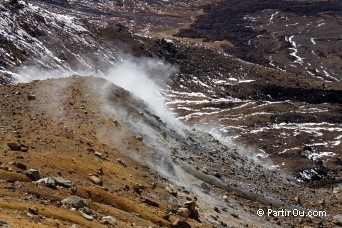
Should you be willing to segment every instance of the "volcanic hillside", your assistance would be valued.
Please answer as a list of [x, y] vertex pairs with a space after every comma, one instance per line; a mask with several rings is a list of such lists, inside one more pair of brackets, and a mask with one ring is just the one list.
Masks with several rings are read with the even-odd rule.
[[[37, 0], [29, 2], [1, 1], [0, 6], [0, 148], [1, 152], [0, 167], [0, 225], [7, 223], [14, 227], [56, 226], [101, 227], [155, 226], [184, 227], [265, 227], [321, 226], [332, 227], [341, 226], [342, 116], [341, 52], [339, 1], [274, 0], [254, 1], [207, 0], [203, 1], [139, 1]], [[255, 210], [268, 207], [275, 209], [280, 207], [328, 211], [328, 217], [258, 217]], [[83, 77], [70, 75], [85, 75], [93, 77]]]
[[[227, 227], [248, 225], [252, 227], [263, 227], [266, 223], [268, 227], [287, 226], [291, 224], [324, 224], [330, 227], [339, 222], [334, 217], [341, 209], [337, 203], [340, 199], [339, 189], [310, 189], [299, 185], [291, 177], [274, 172], [262, 167], [260, 161], [250, 159], [237, 149], [232, 149], [226, 144], [205, 133], [180, 127], [182, 131], [177, 133], [158, 117], [142, 101], [126, 91], [102, 79], [85, 77], [72, 77], [64, 79], [52, 79], [2, 87], [0, 103], [1, 109], [1, 189], [0, 215], [2, 220], [14, 227], [51, 227], [60, 226], [99, 227], [154, 226], [195, 227]], [[317, 207], [322, 199], [329, 216], [323, 220], [319, 218], [276, 218], [266, 221], [257, 216], [254, 212], [259, 208], [267, 208], [269, 204], [276, 208], [284, 206], [288, 208], [308, 208]]]

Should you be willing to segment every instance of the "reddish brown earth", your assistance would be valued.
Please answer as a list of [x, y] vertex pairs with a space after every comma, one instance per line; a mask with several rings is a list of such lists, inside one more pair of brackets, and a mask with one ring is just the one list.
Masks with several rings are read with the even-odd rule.
[[[187, 133], [186, 138], [169, 129], [152, 115], [145, 106], [127, 92], [100, 79], [73, 77], [65, 79], [56, 79], [6, 86], [0, 88], [1, 123], [1, 149], [0, 218], [13, 227], [66, 227], [75, 224], [79, 227], [154, 227], [158, 226], [189, 227], [236, 226], [263, 227], [265, 223], [270, 227], [311, 224], [323, 224], [330, 227], [341, 223], [334, 217], [341, 209], [338, 203], [340, 199], [339, 189], [311, 189], [299, 185], [285, 175], [267, 170], [221, 144], [210, 136], [197, 131]], [[279, 202], [289, 208], [320, 208], [328, 211], [328, 218], [265, 218], [256, 216], [255, 211], [259, 208], [268, 208], [264, 201], [273, 203], [275, 209]], [[49, 187], [43, 184], [35, 184], [24, 174], [31, 168], [39, 170], [41, 177], [61, 177], [74, 182], [77, 188], [66, 188], [58, 185]], [[92, 215], [92, 220], [87, 219], [78, 211], [64, 205], [60, 201], [71, 195], [76, 195], [86, 200], [86, 212]], [[199, 211], [199, 220], [179, 216], [176, 211], [186, 200], [195, 200]], [[175, 184], [171, 174], [180, 177], [179, 170], [184, 170], [180, 180], [196, 184], [192, 185]], [[159, 137], [166, 139], [158, 148], [150, 145], [158, 141], [150, 130], [151, 126]], [[136, 129], [140, 122], [148, 125], [143, 134], [138, 135]], [[167, 150], [174, 150], [171, 156], [175, 163], [167, 160]], [[97, 176], [103, 183], [91, 182], [90, 175]], [[254, 185], [265, 192], [253, 193]], [[114, 220], [106, 221], [105, 216], [114, 216]], [[15, 143], [21, 151], [14, 147], [9, 147], [9, 143]], [[224, 169], [217, 168], [221, 158]], [[196, 191], [196, 185], [202, 185], [200, 192]], [[268, 198], [269, 194], [275, 194], [277, 198]], [[121, 116], [129, 109], [129, 116]], [[320, 199], [324, 199], [324, 206], [320, 206]], [[220, 173], [221, 177], [217, 178], [215, 172]], [[155, 141], [150, 141], [149, 137], [154, 137]], [[201, 171], [194, 167], [203, 167]], [[254, 172], [248, 172], [253, 166]], [[203, 153], [210, 150], [217, 152]]]
[[[341, 58], [339, 1], [262, 1], [258, 4], [250, 1], [175, 1], [168, 3], [161, 1], [52, 1], [34, 1], [39, 7], [1, 3], [0, 64], [0, 114], [0, 161], [1, 171], [0, 196], [0, 218], [14, 227], [56, 226], [69, 227], [75, 224], [80, 227], [112, 226], [117, 227], [140, 226], [213, 227], [266, 227], [332, 227], [341, 226], [341, 130]], [[23, 66], [34, 66], [40, 69], [35, 76], [52, 74], [90, 72], [101, 77], [104, 71], [127, 59], [127, 53], [142, 61], [147, 57], [168, 63], [178, 70], [169, 78], [161, 71], [151, 72], [151, 78], [164, 82], [161, 86], [169, 107], [178, 115], [181, 121], [200, 130], [186, 130], [185, 136], [171, 129], [140, 100], [113, 85], [111, 94], [101, 93], [105, 82], [101, 79], [79, 77], [32, 82], [27, 84], [9, 85], [31, 70]], [[289, 208], [319, 209], [328, 211], [328, 218], [296, 218], [258, 217], [254, 212], [259, 208], [266, 209], [269, 202], [275, 207], [283, 204]], [[76, 182], [77, 190], [58, 186], [54, 189], [33, 183], [24, 173], [31, 168], [39, 169], [41, 177], [62, 177]], [[61, 200], [73, 194], [83, 198], [89, 203], [85, 210], [94, 218], [90, 221], [78, 211], [61, 204]], [[201, 219], [187, 218], [177, 215], [177, 210], [188, 200], [196, 201]], [[221, 143], [205, 132], [210, 131], [220, 134]], [[90, 173], [103, 181], [96, 185], [90, 179]], [[104, 221], [103, 217], [112, 215], [116, 220]], [[71, 19], [51, 12], [75, 16]], [[20, 145], [21, 151], [16, 151], [15, 145]], [[36, 100], [28, 96], [36, 94]]]

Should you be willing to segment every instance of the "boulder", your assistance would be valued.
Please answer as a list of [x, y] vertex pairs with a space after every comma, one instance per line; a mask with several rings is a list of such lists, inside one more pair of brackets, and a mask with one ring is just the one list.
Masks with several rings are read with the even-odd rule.
[[73, 195], [70, 196], [66, 198], [61, 201], [63, 205], [64, 205], [76, 208], [77, 209], [85, 207], [86, 205], [85, 201], [81, 198], [77, 196]]
[[29, 170], [25, 173], [27, 177], [28, 177], [33, 181], [39, 181], [37, 180], [41, 179], [40, 175], [38, 170], [34, 169], [31, 169]]
[[54, 177], [52, 178], [56, 181], [56, 185], [57, 185], [67, 188], [71, 188], [75, 186], [76, 186], [75, 182], [71, 181], [72, 180], [65, 179], [61, 177]]
[[38, 185], [42, 184], [46, 186], [47, 187], [51, 188], [55, 188], [56, 186], [56, 182], [53, 178], [49, 177], [47, 177], [45, 178], [40, 179], [34, 183], [37, 183]]

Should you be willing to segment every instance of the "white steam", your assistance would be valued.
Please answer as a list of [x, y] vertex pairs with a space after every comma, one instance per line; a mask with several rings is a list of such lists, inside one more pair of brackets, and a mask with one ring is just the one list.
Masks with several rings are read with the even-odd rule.
[[112, 68], [105, 72], [104, 78], [113, 83], [129, 91], [146, 102], [147, 106], [155, 112], [157, 116], [158, 116], [171, 127], [175, 130], [179, 132], [182, 127], [179, 121], [176, 120], [176, 116], [165, 106], [165, 100], [161, 93], [161, 86], [163, 86], [170, 77], [176, 73], [176, 68], [163, 62], [145, 58], [143, 59], [129, 59]]
[[181, 127], [183, 129], [181, 122], [177, 120], [175, 114], [170, 111], [165, 105], [165, 101], [161, 93], [162, 88], [172, 76], [177, 73], [177, 68], [160, 60], [149, 58], [137, 58], [129, 56], [126, 56], [124, 60], [111, 68], [98, 72], [86, 70], [70, 71], [46, 70], [42, 70], [36, 67], [23, 67], [21, 69], [16, 77], [16, 81], [20, 83], [26, 83], [35, 80], [43, 80], [51, 78], [62, 78], [77, 74], [84, 76], [94, 76], [103, 78], [129, 91], [144, 101], [148, 107], [168, 125], [179, 133], [182, 133]]

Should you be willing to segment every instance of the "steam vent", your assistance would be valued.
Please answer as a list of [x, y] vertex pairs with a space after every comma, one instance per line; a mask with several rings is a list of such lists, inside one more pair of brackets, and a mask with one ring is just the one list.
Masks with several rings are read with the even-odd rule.
[[199, 1], [137, 0], [48, 0], [2, 0], [0, 4], [0, 227], [9, 228], [61, 227], [72, 228], [157, 227], [192, 228], [250, 227], [319, 228], [342, 227], [342, 83], [341, 0], [335, 0], [203, 0]]

